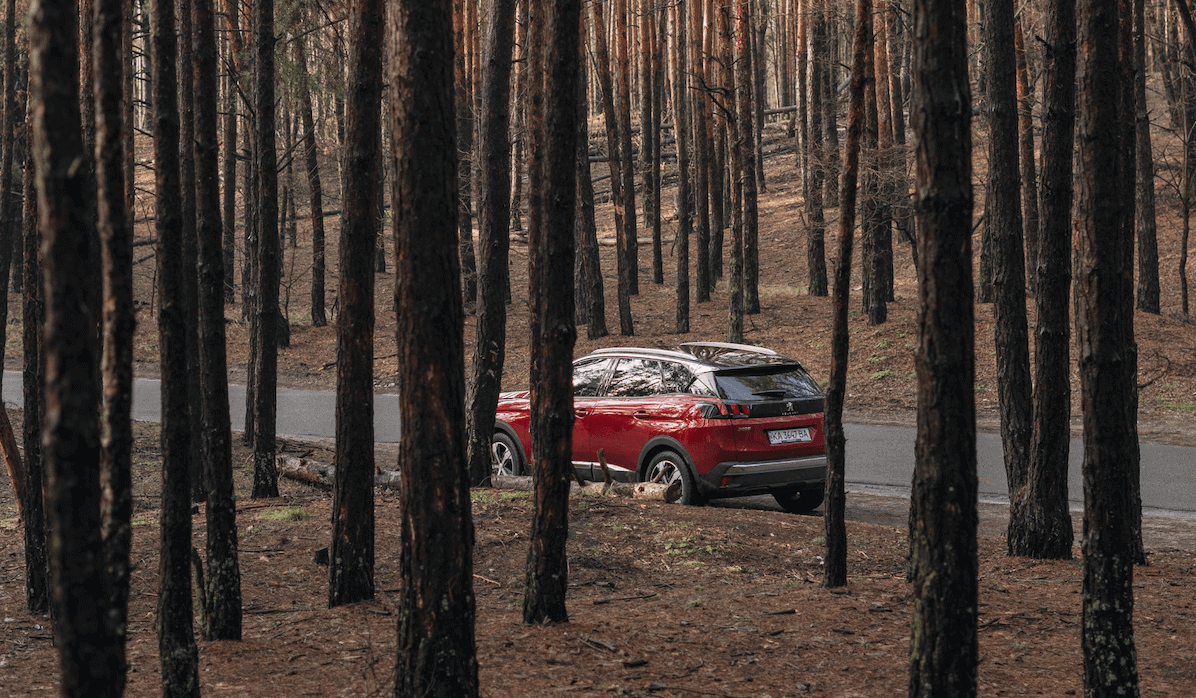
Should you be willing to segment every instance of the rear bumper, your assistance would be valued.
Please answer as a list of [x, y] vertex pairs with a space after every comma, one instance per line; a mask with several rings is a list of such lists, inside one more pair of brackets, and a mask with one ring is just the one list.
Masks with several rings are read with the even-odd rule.
[[797, 489], [814, 486], [825, 482], [827, 462], [825, 453], [815, 456], [756, 462], [728, 462], [717, 465], [709, 472], [698, 477], [702, 484], [698, 486], [707, 496], [724, 497], [747, 496], [786, 488]]

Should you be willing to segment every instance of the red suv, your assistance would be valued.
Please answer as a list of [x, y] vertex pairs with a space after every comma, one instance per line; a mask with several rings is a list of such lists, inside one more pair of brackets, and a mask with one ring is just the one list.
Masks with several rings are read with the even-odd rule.
[[[824, 499], [826, 462], [823, 422], [824, 392], [797, 360], [764, 348], [728, 343], [685, 343], [676, 349], [602, 348], [573, 362], [574, 413], [573, 466], [582, 479], [602, 480], [597, 453], [602, 448], [611, 474], [615, 479], [682, 483], [681, 503], [699, 504], [708, 499], [771, 493], [784, 510], [803, 514], [814, 510]], [[495, 471], [515, 475], [523, 473], [530, 461], [529, 404], [528, 391], [502, 393], [498, 405], [492, 448]]]

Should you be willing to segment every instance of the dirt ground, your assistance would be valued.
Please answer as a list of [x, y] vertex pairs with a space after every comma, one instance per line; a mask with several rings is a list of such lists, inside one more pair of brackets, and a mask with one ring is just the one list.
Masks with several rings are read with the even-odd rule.
[[[474, 493], [476, 630], [482, 696], [599, 695], [716, 696], [892, 696], [906, 692], [911, 590], [905, 578], [907, 500], [849, 493], [849, 585], [839, 590], [821, 588], [822, 516], [795, 516], [749, 504], [694, 507], [576, 495], [571, 504], [569, 624], [531, 627], [521, 623], [522, 582], [532, 504], [524, 492], [480, 491]], [[328, 493], [284, 479], [279, 500], [248, 500], [252, 468], [248, 452], [235, 439], [245, 636], [242, 642], [199, 642], [202, 692], [220, 696], [386, 695], [394, 684], [398, 535], [397, 496], [382, 490], [377, 495], [377, 598], [372, 602], [327, 610], [327, 569], [313, 560], [330, 536]], [[1042, 562], [1005, 556], [1005, 506], [981, 505], [979, 691], [983, 696], [1081, 694], [1079, 513], [1072, 561]], [[798, 357], [821, 382], [829, 374], [830, 300], [806, 295], [805, 228], [793, 155], [773, 141], [760, 207], [761, 313], [748, 318], [746, 340]], [[1149, 564], [1135, 571], [1135, 636], [1143, 695], [1187, 696], [1196, 688], [1196, 522], [1150, 516], [1143, 522]], [[1140, 362], [1140, 432], [1144, 441], [1196, 446], [1196, 326], [1178, 318], [1178, 227], [1163, 193], [1160, 236], [1164, 313], [1135, 316]], [[917, 289], [908, 246], [895, 245], [896, 289], [887, 324], [870, 328], [863, 313], [852, 311], [848, 420], [871, 423], [913, 424]], [[47, 620], [25, 611], [23, 537], [7, 482], [0, 489], [0, 695], [56, 695], [58, 670]], [[156, 428], [137, 425], [133, 569], [129, 640], [129, 697], [160, 696], [154, 613], [157, 586], [158, 456]], [[665, 284], [652, 284], [650, 245], [641, 243], [641, 294], [632, 300], [636, 336], [577, 340], [578, 356], [596, 347], [726, 339], [727, 311], [724, 282], [708, 304], [692, 304], [690, 334], [674, 335], [672, 221], [666, 223]], [[287, 248], [283, 297], [292, 326], [292, 347], [279, 352], [280, 386], [332, 390], [335, 384], [335, 330], [311, 327], [307, 306], [311, 244], [302, 220], [297, 249]], [[513, 290], [504, 387], [527, 386], [526, 246], [514, 239], [511, 252]], [[997, 429], [992, 307], [976, 307], [976, 399], [979, 429]], [[393, 273], [378, 274], [377, 387], [394, 390]], [[138, 373], [156, 374], [156, 319], [149, 306], [155, 270], [152, 259], [138, 265]], [[228, 306], [230, 378], [244, 376], [246, 332], [238, 306]], [[617, 332], [613, 246], [602, 246], [608, 327]], [[329, 462], [336, 459], [327, 442], [283, 441], [283, 449]], [[335, 308], [336, 216], [328, 218], [329, 308]], [[324, 172], [329, 209], [337, 207], [335, 164]], [[9, 368], [20, 351], [19, 321], [8, 328]], [[600, 235], [611, 240], [609, 205], [599, 207]], [[203, 509], [194, 517], [196, 548], [204, 550]], [[394, 447], [378, 446], [379, 465], [394, 464]], [[827, 240], [829, 266], [836, 238], [833, 211]], [[1073, 414], [1078, 412], [1079, 387], [1073, 367]], [[466, 320], [467, 359], [472, 350], [473, 322]], [[9, 317], [21, 317], [13, 296]]]

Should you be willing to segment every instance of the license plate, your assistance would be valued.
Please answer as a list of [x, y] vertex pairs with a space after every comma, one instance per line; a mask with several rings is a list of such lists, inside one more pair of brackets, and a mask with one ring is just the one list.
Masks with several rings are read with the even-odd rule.
[[770, 443], [774, 445], [789, 443], [806, 442], [811, 441], [811, 437], [809, 428], [793, 428], [789, 429], [770, 430], [767, 433]]

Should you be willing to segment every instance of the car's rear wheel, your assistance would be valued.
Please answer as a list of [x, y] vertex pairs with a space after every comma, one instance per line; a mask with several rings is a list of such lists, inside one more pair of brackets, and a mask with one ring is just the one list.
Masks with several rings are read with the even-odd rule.
[[705, 503], [705, 498], [698, 493], [694, 479], [688, 467], [680, 455], [673, 451], [662, 451], [652, 458], [648, 466], [645, 481], [669, 484], [680, 482], [681, 488], [681, 497], [677, 500], [679, 504], [700, 505]]
[[825, 484], [820, 484], [814, 487], [805, 489], [790, 489], [772, 492], [773, 497], [785, 511], [796, 514], [807, 514], [815, 510], [824, 501], [825, 493]]
[[515, 476], [521, 475], [522, 470], [522, 461], [519, 448], [514, 440], [504, 432], [497, 432], [493, 435], [491, 444], [492, 462], [492, 471], [494, 475]]

